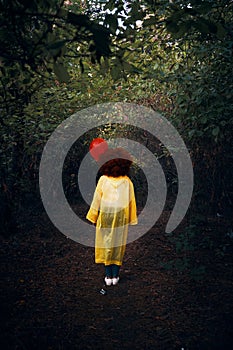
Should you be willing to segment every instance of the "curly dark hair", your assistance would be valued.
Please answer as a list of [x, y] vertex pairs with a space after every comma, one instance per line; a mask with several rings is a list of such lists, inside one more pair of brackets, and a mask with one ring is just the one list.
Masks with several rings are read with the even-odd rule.
[[125, 149], [121, 148], [116, 148], [114, 149], [108, 149], [105, 153], [100, 156], [99, 161], [102, 164], [99, 170], [99, 174], [101, 175], [105, 175], [114, 177], [118, 177], [128, 175], [130, 168], [131, 165], [133, 161], [131, 156]]

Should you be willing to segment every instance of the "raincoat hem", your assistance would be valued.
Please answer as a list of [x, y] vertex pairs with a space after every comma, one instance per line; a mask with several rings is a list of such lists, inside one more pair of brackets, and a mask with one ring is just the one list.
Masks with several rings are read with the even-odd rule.
[[122, 262], [121, 262], [117, 260], [115, 260], [105, 261], [101, 259], [97, 259], [96, 258], [95, 263], [99, 264], [110, 265], [114, 264], [120, 266], [122, 265]]

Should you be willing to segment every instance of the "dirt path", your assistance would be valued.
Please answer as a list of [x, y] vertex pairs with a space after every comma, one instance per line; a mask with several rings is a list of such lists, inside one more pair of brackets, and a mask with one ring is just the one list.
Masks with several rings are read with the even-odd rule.
[[[196, 349], [224, 349], [233, 349], [233, 338], [231, 334], [233, 318], [232, 291], [232, 244], [224, 255], [216, 258], [210, 251], [200, 252], [200, 260], [206, 261], [207, 273], [204, 279], [198, 282], [192, 281], [188, 274], [166, 270], [161, 267], [161, 261], [165, 263], [176, 255], [174, 248], [165, 235], [163, 222], [166, 218], [166, 214], [149, 233], [127, 246], [124, 264], [121, 271], [121, 280], [117, 286], [105, 287], [103, 283], [103, 266], [94, 264], [94, 250], [80, 245], [66, 238], [53, 227], [44, 216], [21, 226], [22, 233], [8, 239], [1, 237], [1, 309], [1, 349], [20, 350], [49, 349], [53, 350], [82, 349], [162, 349]], [[98, 292], [104, 287], [107, 292], [105, 296]]]

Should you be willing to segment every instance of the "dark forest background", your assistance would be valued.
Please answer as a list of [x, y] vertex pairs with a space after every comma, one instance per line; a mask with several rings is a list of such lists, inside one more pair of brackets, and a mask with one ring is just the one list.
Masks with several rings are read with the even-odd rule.
[[[40, 198], [38, 177], [41, 154], [50, 135], [61, 122], [73, 114], [87, 107], [106, 102], [131, 102], [147, 106], [162, 114], [176, 127], [186, 144], [192, 160], [194, 172], [194, 191], [189, 210], [178, 231], [166, 236], [174, 250], [173, 258], [163, 263], [163, 267], [178, 274], [187, 273], [193, 281], [204, 281], [209, 268], [206, 259], [197, 258], [200, 252], [217, 259], [229, 259], [232, 247], [233, 173], [233, 154], [232, 150], [233, 132], [233, 2], [229, 0], [176, 0], [107, 1], [11, 0], [0, 0], [0, 102], [0, 138], [1, 142], [0, 157], [0, 232], [3, 240], [18, 240], [35, 214], [37, 218], [33, 232], [38, 235], [42, 230], [45, 237], [48, 225], [42, 223], [46, 215]], [[67, 197], [72, 204], [78, 206], [77, 211], [86, 209], [78, 189], [78, 165], [88, 151], [91, 140], [95, 137], [122, 137], [131, 138], [147, 145], [159, 159], [165, 173], [169, 191], [166, 207], [167, 211], [172, 210], [177, 192], [177, 175], [171, 154], [152, 137], [126, 125], [116, 126], [106, 119], [106, 124], [92, 130], [79, 139], [70, 151], [64, 167], [64, 187]], [[139, 206], [143, 207], [145, 202], [146, 182], [143, 173], [135, 165], [131, 174], [134, 181]]]

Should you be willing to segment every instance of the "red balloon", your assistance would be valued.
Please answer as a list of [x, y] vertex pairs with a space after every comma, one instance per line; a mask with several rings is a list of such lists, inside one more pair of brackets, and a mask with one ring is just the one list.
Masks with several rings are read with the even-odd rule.
[[95, 138], [91, 143], [89, 149], [92, 156], [97, 162], [99, 158], [103, 153], [105, 153], [108, 148], [108, 144], [107, 143], [104, 139], [100, 138]]

